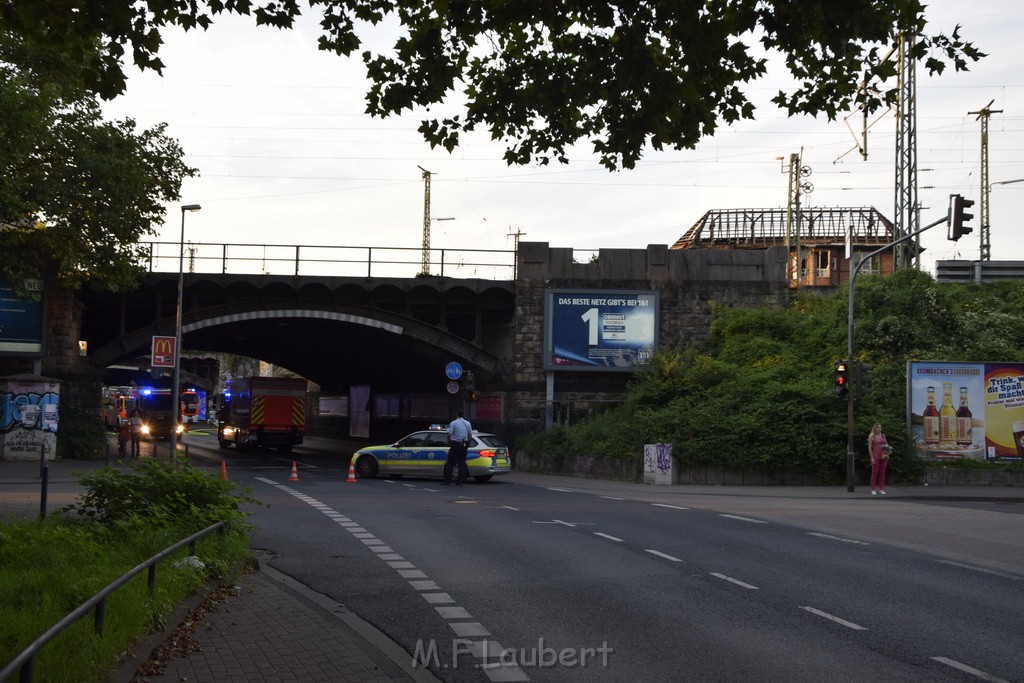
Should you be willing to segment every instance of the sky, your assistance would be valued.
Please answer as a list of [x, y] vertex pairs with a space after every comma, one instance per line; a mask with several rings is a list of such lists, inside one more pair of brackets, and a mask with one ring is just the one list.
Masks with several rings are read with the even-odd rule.
[[[180, 202], [172, 204], [156, 239], [172, 243], [158, 252], [175, 256], [160, 269], [175, 270], [183, 204], [200, 204], [203, 210], [185, 215], [185, 241], [200, 244], [305, 245], [303, 255], [346, 260], [363, 275], [366, 248], [375, 246], [374, 259], [412, 262], [386, 274], [411, 275], [418, 271], [423, 238], [424, 188], [421, 167], [431, 172], [431, 217], [431, 221], [430, 246], [448, 251], [445, 274], [457, 277], [491, 277], [480, 264], [500, 257], [454, 250], [513, 250], [516, 238], [575, 249], [585, 261], [592, 250], [672, 244], [709, 209], [785, 207], [787, 186], [785, 158], [800, 152], [814, 190], [802, 198], [811, 207], [873, 207], [894, 218], [895, 124], [893, 113], [877, 116], [868, 134], [868, 158], [863, 160], [854, 148], [861, 115], [851, 112], [848, 122], [787, 116], [768, 101], [786, 81], [785, 70], [775, 69], [748, 91], [758, 107], [756, 120], [723, 127], [694, 150], [647, 152], [635, 169], [609, 173], [583, 143], [572, 150], [570, 165], [508, 167], [502, 159], [505, 146], [476, 133], [452, 153], [430, 148], [417, 131], [421, 114], [375, 119], [363, 114], [367, 85], [361, 60], [317, 51], [317, 23], [310, 17], [288, 31], [255, 26], [249, 17], [219, 16], [209, 31], [167, 29], [160, 55], [166, 66], [162, 76], [129, 68], [128, 92], [103, 106], [108, 118], [131, 118], [145, 128], [164, 121], [200, 175], [185, 181]], [[1024, 4], [1018, 0], [936, 0], [928, 9], [928, 32], [951, 32], [955, 25], [988, 56], [965, 72], [932, 77], [918, 67], [918, 172], [923, 225], [945, 216], [951, 192], [980, 201], [981, 126], [974, 113], [992, 101], [989, 128], [989, 169], [992, 260], [1024, 260], [1024, 241], [1020, 237], [1024, 183], [999, 183], [1024, 178], [1024, 76], [1020, 72], [1019, 31], [1024, 25]], [[944, 224], [924, 233], [922, 269], [934, 273], [935, 260], [980, 258], [978, 217], [975, 232], [955, 243], [947, 240]], [[253, 257], [248, 265], [236, 264], [231, 271], [287, 272], [295, 249], [235, 248], [231, 253]], [[395, 36], [384, 29], [366, 37], [370, 47], [385, 48]], [[221, 254], [217, 247], [200, 246], [199, 257]], [[458, 111], [454, 105], [441, 105], [431, 115]], [[361, 248], [313, 250], [308, 245]]]

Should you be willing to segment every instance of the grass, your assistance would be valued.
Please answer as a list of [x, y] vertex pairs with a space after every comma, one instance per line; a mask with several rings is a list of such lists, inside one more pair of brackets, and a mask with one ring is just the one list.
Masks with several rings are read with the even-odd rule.
[[[192, 534], [193, 530], [155, 529], [145, 524], [111, 526], [66, 515], [57, 515], [38, 522], [15, 520], [0, 521], [0, 662], [7, 663], [42, 634], [114, 580], [148, 558]], [[147, 571], [143, 571], [106, 598], [103, 635], [96, 635], [92, 609], [37, 652], [34, 668], [34, 681], [97, 681], [107, 679], [127, 651], [156, 628], [163, 627], [172, 611], [209, 580], [232, 577], [251, 557], [245, 524], [223, 535], [213, 533], [198, 541], [195, 554], [206, 565], [202, 570], [177, 564], [189, 553], [187, 547], [158, 563], [154, 592], [148, 592]]]

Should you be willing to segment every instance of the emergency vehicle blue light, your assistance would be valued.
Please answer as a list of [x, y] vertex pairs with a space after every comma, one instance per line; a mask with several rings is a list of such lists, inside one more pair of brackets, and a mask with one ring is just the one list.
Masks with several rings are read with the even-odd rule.
[[144, 389], [142, 393], [147, 396], [151, 395], [152, 394], [152, 390], [147, 388], [148, 389]]

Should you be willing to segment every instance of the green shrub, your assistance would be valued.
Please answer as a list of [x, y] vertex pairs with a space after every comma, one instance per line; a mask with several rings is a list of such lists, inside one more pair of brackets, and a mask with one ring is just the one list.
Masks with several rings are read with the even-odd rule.
[[80, 481], [87, 489], [78, 502], [63, 509], [105, 525], [122, 527], [141, 525], [147, 528], [171, 528], [191, 534], [218, 521], [237, 524], [247, 516], [239, 509], [242, 503], [259, 503], [246, 489], [239, 490], [235, 482], [219, 480], [190, 465], [172, 465], [160, 461], [148, 460], [139, 462], [126, 472], [113, 468], [105, 468], [82, 477]]
[[[729, 468], [792, 469], [815, 474], [822, 483], [845, 481], [847, 453], [847, 404], [833, 398], [834, 361], [847, 357], [848, 291], [844, 286], [830, 296], [795, 292], [790, 303], [779, 307], [736, 308], [714, 305], [708, 345], [702, 350], [663, 349], [634, 376], [622, 406], [578, 422], [520, 438], [516, 445], [530, 455], [598, 455], [626, 458], [638, 458], [645, 443], [673, 443], [673, 452], [682, 462]], [[873, 424], [880, 421], [895, 452], [887, 469], [894, 483], [918, 481], [926, 465], [915, 454], [906, 425], [906, 369], [908, 360], [1012, 362], [1024, 358], [1024, 282], [1001, 282], [988, 285], [937, 283], [927, 274], [907, 269], [890, 276], [867, 275], [858, 279], [855, 303], [856, 332], [854, 341], [855, 359], [874, 365], [872, 391], [854, 404], [853, 448], [860, 473], [871, 468], [865, 440]]]
[[74, 405], [66, 405], [59, 408], [59, 426], [57, 432], [57, 455], [62, 459], [101, 460], [106, 456], [107, 440], [106, 431], [99, 416]]

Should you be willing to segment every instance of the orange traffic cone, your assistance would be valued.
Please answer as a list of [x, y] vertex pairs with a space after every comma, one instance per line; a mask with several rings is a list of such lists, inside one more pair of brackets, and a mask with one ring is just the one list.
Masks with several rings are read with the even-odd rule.
[[350, 465], [349, 469], [348, 476], [346, 483], [357, 483], [355, 475], [354, 462], [350, 460]]
[[220, 480], [224, 481], [228, 481], [226, 462], [222, 461], [221, 465], [220, 474]]
[[288, 481], [299, 481], [297, 470], [297, 466], [294, 460], [292, 464], [291, 474]]

